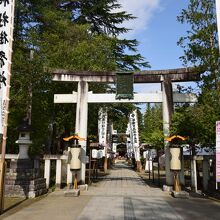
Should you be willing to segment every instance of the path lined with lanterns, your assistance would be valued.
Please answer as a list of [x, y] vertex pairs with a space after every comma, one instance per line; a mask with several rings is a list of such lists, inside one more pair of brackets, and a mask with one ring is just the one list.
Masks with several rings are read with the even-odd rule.
[[37, 220], [41, 219], [66, 220], [110, 220], [115, 219], [119, 220], [123, 219], [127, 220], [164, 219], [170, 220], [175, 219], [216, 219], [216, 220], [220, 218], [220, 204], [212, 201], [208, 199], [200, 198], [181, 199], [173, 198], [167, 192], [163, 192], [160, 188], [148, 186], [136, 172], [124, 163], [120, 163], [115, 166], [108, 175], [99, 178], [99, 182], [90, 186], [88, 191], [81, 191], [79, 197], [64, 197], [64, 190], [59, 190], [49, 194], [48, 196], [7, 217], [3, 216], [2, 217], [7, 220], [19, 220], [28, 219]]

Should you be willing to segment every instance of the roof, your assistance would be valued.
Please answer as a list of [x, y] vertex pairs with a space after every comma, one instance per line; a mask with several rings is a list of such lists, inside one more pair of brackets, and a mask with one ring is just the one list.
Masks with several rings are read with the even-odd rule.
[[183, 141], [187, 139], [186, 137], [183, 137], [179, 135], [174, 135], [172, 136], [164, 139], [170, 142], [174, 140], [182, 140]]
[[64, 141], [68, 141], [72, 139], [79, 140], [80, 141], [87, 140], [84, 138], [82, 138], [76, 135], [71, 136], [66, 138], [63, 138]]

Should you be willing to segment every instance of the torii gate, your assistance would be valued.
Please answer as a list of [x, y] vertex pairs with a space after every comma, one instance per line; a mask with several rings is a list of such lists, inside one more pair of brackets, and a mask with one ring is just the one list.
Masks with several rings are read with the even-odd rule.
[[[115, 98], [115, 94], [94, 94], [90, 92], [88, 85], [90, 82], [103, 83], [116, 83], [116, 72], [74, 72], [63, 70], [57, 70], [53, 71], [53, 81], [74, 82], [78, 82], [78, 87], [77, 92], [73, 92], [72, 94], [54, 94], [54, 103], [77, 103], [76, 112], [76, 118], [75, 131], [80, 137], [87, 138], [87, 125], [88, 107], [88, 103], [162, 103], [163, 113], [163, 130], [165, 136], [169, 136], [169, 131], [172, 113], [173, 113], [173, 102], [180, 103], [190, 102], [192, 103], [197, 101], [195, 94], [187, 94], [173, 93], [172, 88], [172, 82], [198, 81], [201, 75], [192, 68], [178, 68], [180, 69], [157, 70], [134, 72], [134, 83], [162, 83], [162, 91], [151, 93], [134, 94], [134, 99], [126, 99], [118, 100]], [[172, 185], [173, 181], [172, 175], [170, 171], [169, 152], [169, 147], [168, 143], [165, 143], [166, 167], [166, 181], [167, 185]], [[79, 141], [82, 147], [81, 162], [82, 160], [81, 173], [81, 182], [85, 183], [86, 150], [86, 141]]]

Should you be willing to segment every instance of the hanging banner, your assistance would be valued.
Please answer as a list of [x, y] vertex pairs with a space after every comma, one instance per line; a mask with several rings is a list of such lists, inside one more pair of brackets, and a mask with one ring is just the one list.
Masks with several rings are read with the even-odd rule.
[[137, 110], [134, 110], [130, 115], [129, 119], [130, 127], [130, 132], [132, 144], [133, 144], [137, 146], [139, 146], [139, 138], [138, 125], [138, 121]]
[[137, 110], [135, 110], [130, 114], [129, 118], [130, 132], [130, 141], [133, 148], [133, 150], [135, 154], [135, 159], [138, 161], [140, 161], [140, 153], [139, 144], [140, 146], [139, 140], [138, 123], [138, 121]]
[[216, 182], [220, 182], [220, 121], [216, 121]]
[[14, 0], [1, 0], [0, 3], [0, 110], [1, 114], [0, 119], [0, 133], [3, 134], [3, 130], [6, 111], [6, 104], [9, 99], [9, 92], [10, 82], [11, 63], [12, 47], [13, 36], [14, 14]]
[[100, 108], [99, 113], [98, 129], [99, 139], [99, 144], [103, 145], [104, 146], [106, 145], [107, 139], [107, 117], [108, 119], [107, 110], [106, 108]]

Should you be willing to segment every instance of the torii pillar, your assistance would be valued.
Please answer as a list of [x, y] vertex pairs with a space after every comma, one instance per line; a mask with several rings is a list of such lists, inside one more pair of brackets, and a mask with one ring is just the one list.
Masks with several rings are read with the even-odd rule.
[[78, 141], [81, 146], [81, 162], [80, 179], [82, 184], [85, 184], [86, 161], [86, 150], [87, 128], [88, 108], [88, 82], [84, 81], [80, 81], [78, 82], [77, 97], [76, 116], [75, 131], [76, 135], [77, 133], [79, 137], [84, 138], [86, 139], [82, 141]]
[[[162, 100], [163, 122], [163, 132], [165, 137], [168, 137], [170, 134], [170, 126], [172, 118], [173, 110], [173, 97], [172, 84], [170, 80], [164, 76], [162, 76]], [[165, 160], [166, 180], [166, 184], [169, 186], [173, 185], [173, 178], [172, 174], [170, 170], [170, 153], [169, 142], [165, 140], [164, 142]]]

